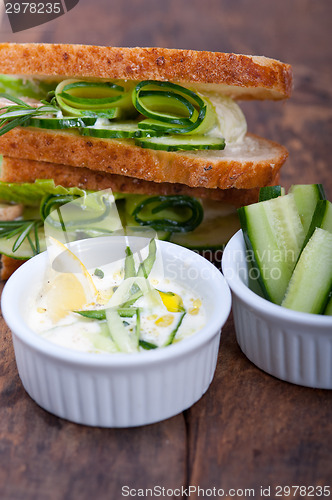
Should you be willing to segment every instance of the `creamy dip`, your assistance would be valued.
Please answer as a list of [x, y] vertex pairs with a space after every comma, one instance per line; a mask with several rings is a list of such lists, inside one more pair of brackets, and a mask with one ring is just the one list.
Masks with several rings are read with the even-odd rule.
[[[30, 295], [26, 311], [28, 324], [31, 329], [49, 341], [67, 348], [93, 353], [135, 352], [153, 348], [159, 348], [179, 341], [198, 332], [205, 325], [206, 315], [202, 298], [176, 281], [165, 278], [159, 278], [154, 275], [147, 279], [141, 278], [130, 278], [124, 281], [124, 268], [117, 263], [88, 270], [89, 275], [77, 273], [60, 273], [50, 270], [45, 283], [36, 285]], [[135, 291], [142, 294], [141, 288], [145, 291], [128, 309], [129, 313], [139, 307], [139, 326], [137, 313], [120, 317], [118, 307], [132, 297]], [[109, 311], [103, 319], [93, 319], [82, 316], [75, 310], [94, 311]], [[128, 342], [123, 349], [122, 337]], [[93, 293], [90, 297], [88, 287], [93, 288]], [[128, 287], [127, 293], [122, 291]], [[137, 334], [139, 330], [139, 342]], [[170, 342], [173, 335], [174, 339]]]

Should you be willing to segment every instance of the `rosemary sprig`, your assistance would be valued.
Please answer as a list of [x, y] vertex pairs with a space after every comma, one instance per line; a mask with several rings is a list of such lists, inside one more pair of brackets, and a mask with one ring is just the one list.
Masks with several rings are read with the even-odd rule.
[[10, 104], [0, 108], [0, 136], [6, 133], [10, 130], [18, 126], [21, 126], [25, 124], [29, 121], [31, 117], [52, 113], [50, 114], [56, 114], [59, 110], [59, 109], [52, 100], [52, 104], [46, 101], [40, 101], [41, 105], [34, 107], [18, 98], [11, 96], [6, 93], [0, 93], [0, 98], [4, 98], [14, 103], [15, 104]]
[[9, 239], [17, 235], [17, 237], [13, 244], [12, 251], [14, 254], [20, 247], [26, 238], [30, 245], [33, 255], [37, 255], [40, 251], [40, 244], [38, 230], [42, 224], [42, 220], [33, 219], [31, 220], [22, 220], [4, 221], [0, 221], [0, 238], [5, 238]]

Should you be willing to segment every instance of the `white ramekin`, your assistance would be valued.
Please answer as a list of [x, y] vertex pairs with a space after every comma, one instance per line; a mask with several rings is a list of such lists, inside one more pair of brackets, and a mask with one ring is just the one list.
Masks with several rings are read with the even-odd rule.
[[[206, 308], [208, 321], [205, 327], [194, 335], [166, 348], [133, 354], [92, 354], [67, 349], [53, 344], [36, 334], [25, 325], [24, 306], [32, 283], [36, 280], [42, 280], [48, 261], [46, 252], [33, 258], [19, 268], [6, 283], [2, 296], [2, 313], [12, 332], [16, 361], [21, 380], [27, 392], [41, 407], [58, 416], [74, 422], [93, 426], [112, 427], [125, 427], [143, 425], [159, 421], [177, 414], [198, 401], [208, 388], [215, 372], [221, 329], [228, 317], [231, 306], [231, 296], [228, 286], [221, 273], [209, 262], [197, 254], [174, 244], [162, 241], [157, 243], [163, 259], [165, 276], [176, 280], [197, 291], [202, 298]], [[109, 253], [110, 237], [85, 240], [87, 247], [92, 250], [98, 245], [99, 253], [103, 248]]]
[[317, 388], [332, 389], [332, 317], [293, 311], [274, 304], [256, 294], [248, 288], [248, 272], [245, 245], [241, 229], [232, 238], [227, 245], [223, 254], [222, 267], [223, 273], [232, 291], [233, 313], [237, 340], [243, 353], [257, 366], [268, 373], [285, 381], [305, 386]]

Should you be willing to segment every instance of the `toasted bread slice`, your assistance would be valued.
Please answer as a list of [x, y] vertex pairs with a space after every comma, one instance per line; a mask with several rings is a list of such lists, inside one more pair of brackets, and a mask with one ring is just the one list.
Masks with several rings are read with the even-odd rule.
[[[110, 188], [114, 191], [129, 193], [157, 195], [178, 195], [182, 194], [219, 201], [222, 208], [224, 203], [236, 206], [246, 205], [257, 201], [260, 188], [246, 189], [239, 189], [233, 188], [224, 190], [220, 189], [191, 188], [183, 184], [159, 183], [130, 178], [125, 176], [94, 171], [84, 168], [74, 168], [69, 166], [29, 160], [4, 157], [1, 172], [1, 180], [7, 182], [33, 182], [37, 179], [44, 179], [53, 178], [56, 184], [60, 184], [66, 187], [76, 186], [87, 190], [100, 190]], [[0, 262], [0, 280], [6, 280], [25, 261], [14, 259], [2, 254]], [[22, 209], [21, 205], [10, 206], [10, 213], [5, 208], [0, 214], [3, 220], [20, 215]], [[279, 174], [273, 179], [272, 184], [279, 182]]]
[[[110, 188], [115, 192], [154, 195], [185, 195], [227, 203], [237, 207], [256, 202], [258, 198], [259, 187], [248, 189], [235, 189], [237, 188], [223, 189], [191, 188], [183, 184], [173, 183], [157, 183], [115, 174], [109, 174], [92, 170], [85, 168], [74, 168], [70, 166], [37, 161], [4, 157], [2, 165], [1, 180], [7, 182], [33, 182], [37, 179], [54, 179], [55, 183], [67, 187], [72, 187], [76, 186], [83, 189], [94, 190], [101, 190]], [[278, 181], [279, 175], [271, 181], [274, 183]]]
[[240, 144], [229, 145], [222, 151], [171, 152], [146, 149], [136, 146], [130, 140], [87, 138], [74, 132], [52, 131], [38, 129], [30, 127], [18, 127], [0, 137], [0, 151], [5, 156], [34, 160], [87, 168], [93, 170], [116, 174], [159, 183], [178, 183], [197, 188], [250, 189], [270, 184], [287, 157], [287, 150], [277, 143], [249, 134], [245, 138]]
[[292, 73], [290, 65], [262, 56], [253, 56], [228, 53], [158, 48], [127, 48], [84, 45], [28, 43], [24, 44], [2, 43], [0, 47], [0, 73], [41, 78], [50, 78], [58, 80], [69, 77], [114, 80], [164, 80], [182, 84], [200, 91], [211, 90], [242, 99], [282, 99], [290, 96], [292, 88]]

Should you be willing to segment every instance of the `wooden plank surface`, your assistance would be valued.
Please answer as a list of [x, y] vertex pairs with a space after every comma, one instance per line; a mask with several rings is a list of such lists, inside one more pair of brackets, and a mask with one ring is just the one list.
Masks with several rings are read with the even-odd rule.
[[187, 454], [186, 429], [184, 417], [180, 415], [163, 422], [139, 428], [119, 429], [102, 429], [73, 424], [50, 414], [36, 405], [26, 393], [20, 382], [16, 367], [10, 332], [1, 317], [0, 326], [1, 330], [0, 351], [1, 366], [0, 373], [0, 500], [15, 499], [38, 500], [87, 499], [110, 499], [112, 492], [117, 492], [119, 499], [122, 486], [147, 488], [154, 484], [169, 488], [179, 487], [186, 482], [186, 460]]
[[[299, 387], [278, 380], [262, 372], [245, 358], [236, 343], [233, 323], [230, 317], [222, 335], [220, 354], [215, 378], [207, 394], [184, 414], [154, 425], [131, 429], [95, 429], [76, 425], [54, 417], [38, 407], [26, 394], [20, 383], [15, 364], [9, 331], [1, 319], [0, 413], [0, 500], [22, 499], [121, 499], [121, 486], [128, 484], [133, 488], [151, 488], [156, 485], [174, 489], [183, 486], [194, 485], [206, 488], [239, 489], [254, 488], [256, 498], [261, 498], [260, 487], [298, 484], [331, 485], [332, 469], [331, 443], [332, 437], [332, 392]], [[280, 0], [276, 2], [265, 0], [238, 0], [234, 2], [223, 0], [114, 0], [81, 0], [74, 9], [61, 18], [41, 27], [13, 35], [5, 19], [1, 26], [1, 41], [39, 41], [105, 44], [123, 46], [145, 45], [227, 51], [270, 56], [291, 63], [295, 73], [293, 98], [285, 103], [247, 103], [243, 104], [251, 131], [280, 142], [289, 149], [290, 155], [282, 173], [282, 182], [287, 187], [296, 182], [323, 182], [331, 199], [332, 195], [330, 156], [332, 129], [332, 42], [331, 31], [332, 5], [330, 0]], [[194, 493], [189, 498], [203, 498]]]
[[233, 333], [234, 327], [231, 317], [223, 332], [218, 366], [213, 383], [204, 398], [187, 412], [187, 423], [189, 431], [189, 475], [191, 483], [200, 485], [204, 490], [213, 486], [226, 492], [232, 489], [250, 489], [256, 492], [255, 498], [259, 498], [260, 487], [273, 487], [275, 492], [276, 485], [330, 485], [332, 476], [331, 447], [332, 426], [331, 417], [331, 392], [306, 388], [283, 382], [257, 369], [243, 354], [237, 344]]

